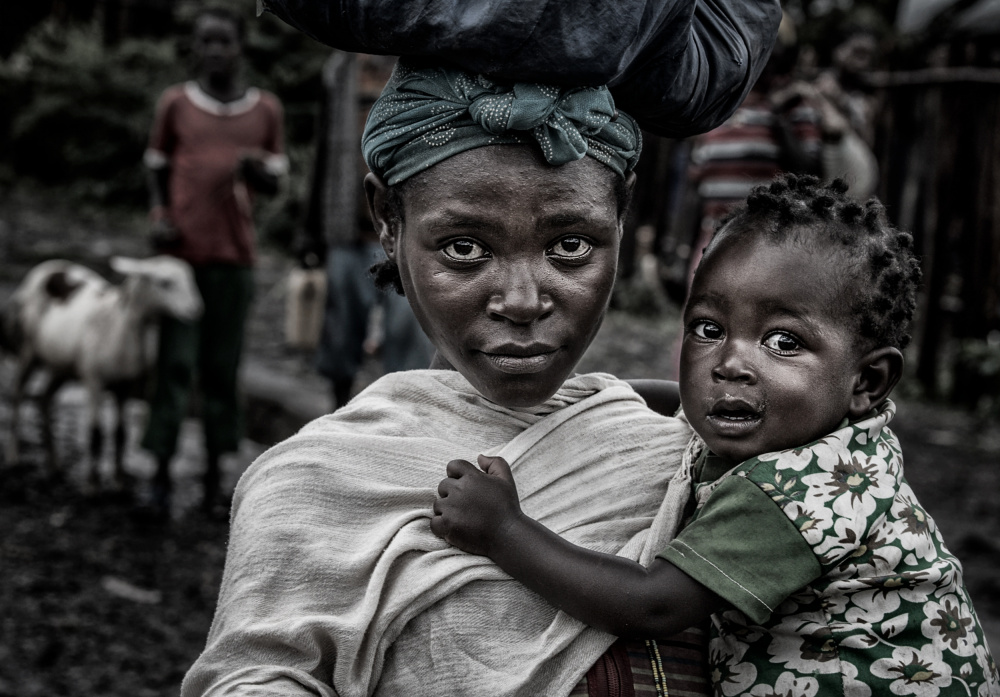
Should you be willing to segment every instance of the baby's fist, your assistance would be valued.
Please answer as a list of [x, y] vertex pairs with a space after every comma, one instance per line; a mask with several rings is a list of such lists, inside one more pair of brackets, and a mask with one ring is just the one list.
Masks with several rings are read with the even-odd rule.
[[438, 490], [439, 498], [435, 501], [431, 527], [433, 533], [465, 551], [488, 556], [498, 534], [512, 518], [521, 514], [515, 484], [508, 464], [502, 458], [479, 455], [479, 469], [465, 460], [454, 460], [448, 463], [447, 470], [448, 477], [440, 483]]

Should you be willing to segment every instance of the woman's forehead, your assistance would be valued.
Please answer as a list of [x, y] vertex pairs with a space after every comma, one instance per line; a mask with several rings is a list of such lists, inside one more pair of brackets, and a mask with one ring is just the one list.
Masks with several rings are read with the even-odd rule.
[[403, 192], [406, 198], [429, 196], [438, 198], [444, 195], [460, 200], [464, 198], [478, 199], [485, 190], [500, 193], [543, 188], [549, 198], [581, 195], [602, 198], [606, 196], [613, 198], [615, 187], [614, 172], [590, 157], [556, 167], [548, 164], [530, 145], [496, 145], [479, 148], [460, 153], [431, 167], [405, 182]]

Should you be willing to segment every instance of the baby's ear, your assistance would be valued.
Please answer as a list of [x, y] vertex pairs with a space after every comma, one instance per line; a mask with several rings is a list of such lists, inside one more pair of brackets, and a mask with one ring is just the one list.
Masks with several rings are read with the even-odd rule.
[[894, 347], [880, 347], [867, 353], [858, 360], [856, 377], [849, 410], [849, 419], [854, 420], [859, 419], [881, 404], [886, 399], [901, 377], [903, 364], [903, 356], [900, 350]]

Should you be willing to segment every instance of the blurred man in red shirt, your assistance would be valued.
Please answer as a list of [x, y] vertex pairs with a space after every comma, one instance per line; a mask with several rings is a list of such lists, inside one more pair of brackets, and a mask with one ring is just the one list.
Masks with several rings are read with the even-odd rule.
[[283, 147], [282, 107], [275, 95], [245, 85], [241, 77], [243, 19], [222, 9], [203, 10], [195, 21], [192, 49], [198, 64], [196, 79], [166, 89], [158, 103], [149, 145], [144, 160], [150, 171], [154, 247], [191, 263], [206, 308], [203, 318], [195, 325], [165, 320], [160, 333], [156, 386], [143, 446], [156, 457], [158, 466], [153, 487], [153, 505], [162, 512], [168, 511], [170, 491], [169, 464], [175, 452], [180, 425], [187, 411], [191, 390], [197, 375], [201, 393], [207, 464], [204, 480], [204, 503], [208, 509], [219, 501], [219, 456], [237, 449], [241, 433], [241, 417], [236, 395], [237, 372], [243, 343], [244, 326], [253, 293], [252, 267], [255, 259], [252, 192], [276, 193], [280, 176], [288, 169]]

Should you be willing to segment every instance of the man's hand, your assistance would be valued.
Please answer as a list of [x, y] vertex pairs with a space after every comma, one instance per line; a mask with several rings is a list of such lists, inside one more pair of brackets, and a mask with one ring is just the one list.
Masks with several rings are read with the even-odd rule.
[[448, 463], [446, 470], [448, 476], [438, 487], [439, 497], [433, 505], [434, 515], [431, 521], [432, 532], [458, 548], [470, 553], [490, 556], [496, 542], [510, 524], [522, 515], [515, 483], [509, 466], [503, 458], [480, 455], [478, 459], [479, 468], [465, 460], [454, 460]]
[[278, 191], [278, 177], [269, 171], [266, 164], [267, 153], [259, 150], [243, 152], [239, 159], [237, 169], [237, 176], [243, 179], [250, 187], [263, 194], [272, 195]]
[[174, 226], [167, 215], [166, 208], [162, 206], [155, 206], [151, 212], [151, 226], [149, 236], [149, 241], [153, 251], [157, 253], [161, 252], [168, 251], [177, 245], [180, 240], [179, 232]]

